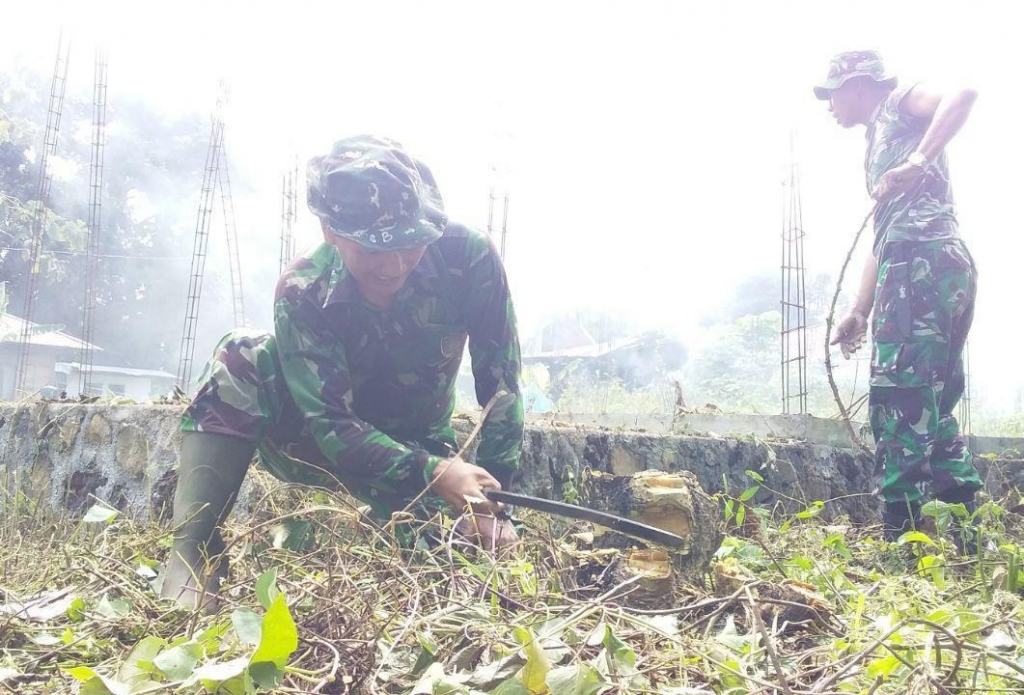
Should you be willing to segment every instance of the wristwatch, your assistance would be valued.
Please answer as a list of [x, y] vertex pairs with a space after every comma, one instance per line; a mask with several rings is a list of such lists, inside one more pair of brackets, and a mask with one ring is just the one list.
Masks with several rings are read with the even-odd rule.
[[907, 163], [923, 170], [927, 168], [928, 162], [924, 154], [919, 151], [914, 151], [907, 159]]

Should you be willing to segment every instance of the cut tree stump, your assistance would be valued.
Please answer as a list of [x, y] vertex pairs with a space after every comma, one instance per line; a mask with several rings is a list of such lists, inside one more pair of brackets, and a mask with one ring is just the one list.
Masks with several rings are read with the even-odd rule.
[[632, 538], [595, 526], [594, 549], [616, 549], [606, 576], [612, 586], [629, 582], [622, 598], [628, 605], [663, 607], [672, 605], [677, 588], [688, 583], [702, 583], [713, 556], [720, 546], [723, 536], [720, 507], [703, 489], [695, 476], [689, 472], [667, 473], [652, 469], [631, 475], [619, 476], [593, 471], [586, 472], [583, 482], [584, 505], [667, 530], [687, 540], [681, 548], [670, 548]]

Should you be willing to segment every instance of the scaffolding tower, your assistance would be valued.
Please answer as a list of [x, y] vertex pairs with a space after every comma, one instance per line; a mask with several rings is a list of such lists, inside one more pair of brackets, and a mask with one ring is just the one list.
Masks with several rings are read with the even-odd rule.
[[784, 414], [807, 412], [807, 318], [805, 281], [804, 240], [805, 233], [802, 224], [802, 206], [798, 166], [794, 158], [791, 162], [788, 174], [783, 183], [784, 192], [781, 279], [781, 354], [782, 410]]
[[226, 148], [222, 135], [222, 140], [217, 180], [220, 191], [226, 238], [231, 288], [234, 326], [239, 329], [246, 324], [237, 230]]
[[189, 281], [187, 301], [180, 351], [177, 378], [180, 387], [187, 390], [191, 382], [200, 303], [211, 221], [213, 214], [215, 188], [218, 184], [224, 133], [223, 111], [226, 101], [226, 87], [222, 84], [213, 116], [200, 196]]
[[89, 201], [85, 266], [85, 292], [83, 304], [83, 323], [80, 362], [80, 372], [79, 395], [93, 394], [92, 380], [93, 368], [96, 298], [96, 277], [101, 227], [102, 199], [107, 91], [107, 60], [101, 49], [97, 49], [95, 57], [93, 99], [93, 118], [89, 184]]
[[298, 175], [297, 165], [282, 176], [282, 205], [279, 274], [284, 272], [284, 270], [294, 257], [295, 251], [294, 225], [297, 215], [297, 195], [296, 191]]
[[22, 314], [23, 324], [19, 338], [18, 355], [15, 377], [15, 393], [26, 391], [26, 380], [30, 369], [29, 360], [33, 329], [33, 317], [40, 273], [42, 241], [45, 235], [52, 176], [49, 170], [49, 158], [56, 153], [64, 99], [71, 45], [63, 46], [63, 36], [59, 39], [47, 113], [47, 121], [40, 159], [36, 201], [32, 222], [29, 249], [28, 283], [26, 289]]

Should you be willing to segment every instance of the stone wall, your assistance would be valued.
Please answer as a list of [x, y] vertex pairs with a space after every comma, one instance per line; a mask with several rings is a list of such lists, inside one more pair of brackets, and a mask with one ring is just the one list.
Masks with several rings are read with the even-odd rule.
[[[806, 432], [825, 431], [825, 443], [782, 437], [788, 433], [776, 422], [775, 438], [690, 432], [673, 434], [578, 423], [535, 422], [528, 424], [521, 473], [513, 485], [518, 491], [576, 501], [581, 471], [587, 467], [621, 475], [651, 468], [692, 471], [709, 492], [721, 491], [727, 485], [736, 496], [752, 482], [744, 471], [755, 470], [767, 481], [758, 503], [776, 503], [793, 512], [816, 500], [826, 501], [826, 517], [844, 513], [857, 522], [876, 519], [878, 507], [872, 494], [871, 461], [832, 436], [833, 421], [805, 418], [806, 422], [787, 421]], [[174, 489], [180, 438], [176, 428], [181, 406], [116, 406], [34, 402], [22, 405], [0, 403], [0, 468], [7, 501], [18, 491], [50, 508], [80, 512], [99, 498], [136, 518], [167, 518]], [[1024, 462], [1017, 458], [977, 458], [993, 493], [1001, 493], [1013, 486], [1024, 490]], [[474, 424], [467, 418], [456, 418], [455, 427], [464, 437]], [[725, 419], [704, 421], [720, 430], [738, 425]], [[1008, 440], [999, 443], [1022, 450], [1024, 442]]]

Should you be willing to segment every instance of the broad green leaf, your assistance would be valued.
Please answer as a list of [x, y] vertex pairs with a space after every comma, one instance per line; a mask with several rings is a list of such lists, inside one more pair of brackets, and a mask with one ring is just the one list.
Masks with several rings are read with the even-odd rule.
[[126, 601], [119, 599], [111, 599], [105, 594], [100, 601], [96, 608], [96, 613], [105, 618], [110, 619], [115, 619], [123, 617], [131, 612], [131, 605]]
[[746, 506], [740, 505], [736, 512], [736, 525], [742, 526], [745, 520], [746, 512]]
[[935, 541], [927, 535], [919, 531], [911, 531], [903, 534], [898, 540], [898, 544], [902, 545], [909, 543], [920, 543], [932, 546], [936, 546]]
[[172, 681], [184, 680], [191, 675], [202, 654], [202, 649], [200, 645], [194, 642], [188, 642], [184, 644], [166, 649], [153, 659], [154, 665]]
[[889, 678], [903, 663], [890, 653], [885, 656], [869, 663], [866, 670], [868, 675], [873, 679], [878, 677]]
[[117, 516], [119, 512], [102, 505], [95, 504], [87, 511], [83, 519], [84, 523], [99, 523], [110, 522]]
[[241, 675], [245, 672], [249, 662], [248, 658], [242, 657], [224, 662], [211, 662], [194, 669], [192, 676], [188, 679], [188, 683], [202, 682], [208, 690], [215, 691], [218, 684], [228, 681]]
[[607, 631], [607, 624], [601, 620], [588, 636], [586, 642], [586, 646], [595, 647], [603, 644]]
[[257, 580], [255, 584], [255, 593], [258, 600], [264, 609], [269, 609], [280, 592], [276, 587], [277, 573], [277, 568], [272, 569], [262, 574]]
[[933, 555], [928, 555], [921, 558], [918, 564], [919, 571], [927, 571], [930, 573], [933, 583], [940, 591], [946, 589], [943, 558]]
[[744, 502], [748, 501], [755, 496], [760, 489], [760, 485], [754, 485], [749, 487], [743, 491], [740, 496], [740, 501]]
[[125, 683], [133, 689], [140, 681], [148, 680], [155, 669], [154, 659], [166, 645], [166, 640], [155, 636], [148, 636], [140, 640], [125, 659], [117, 675], [118, 680]]
[[633, 672], [636, 662], [636, 653], [629, 645], [623, 642], [617, 637], [609, 626], [603, 643], [617, 667], [629, 673]]
[[92, 669], [86, 666], [81, 666], [63, 670], [81, 682], [82, 686], [79, 691], [81, 695], [130, 695], [130, 689], [125, 685], [114, 680], [99, 675]]
[[764, 477], [757, 472], [749, 469], [744, 471], [745, 475], [749, 477], [759, 483], [764, 483]]
[[98, 675], [92, 668], [85, 666], [79, 666], [77, 667], [61, 669], [66, 673], [72, 676], [83, 683]]
[[531, 693], [543, 693], [547, 691], [546, 677], [551, 667], [546, 655], [534, 633], [529, 629], [517, 626], [514, 630], [514, 636], [517, 642], [523, 647], [527, 662], [516, 676]]
[[577, 664], [553, 669], [549, 673], [546, 681], [552, 695], [594, 695], [604, 687], [604, 681], [598, 672], [588, 664]]
[[258, 686], [267, 690], [271, 690], [278, 687], [281, 683], [285, 672], [271, 662], [265, 662], [251, 664], [249, 668], [249, 673], [254, 681]]
[[503, 682], [491, 691], [490, 695], [532, 695], [526, 687], [518, 678], [511, 678]]
[[270, 662], [283, 669], [288, 659], [298, 646], [298, 635], [296, 626], [289, 611], [284, 594], [279, 593], [268, 610], [262, 621], [262, 632], [259, 647], [251, 659], [251, 663]]
[[257, 646], [260, 644], [262, 632], [262, 618], [253, 611], [246, 608], [239, 608], [232, 613], [232, 624], [241, 642], [253, 646]]

